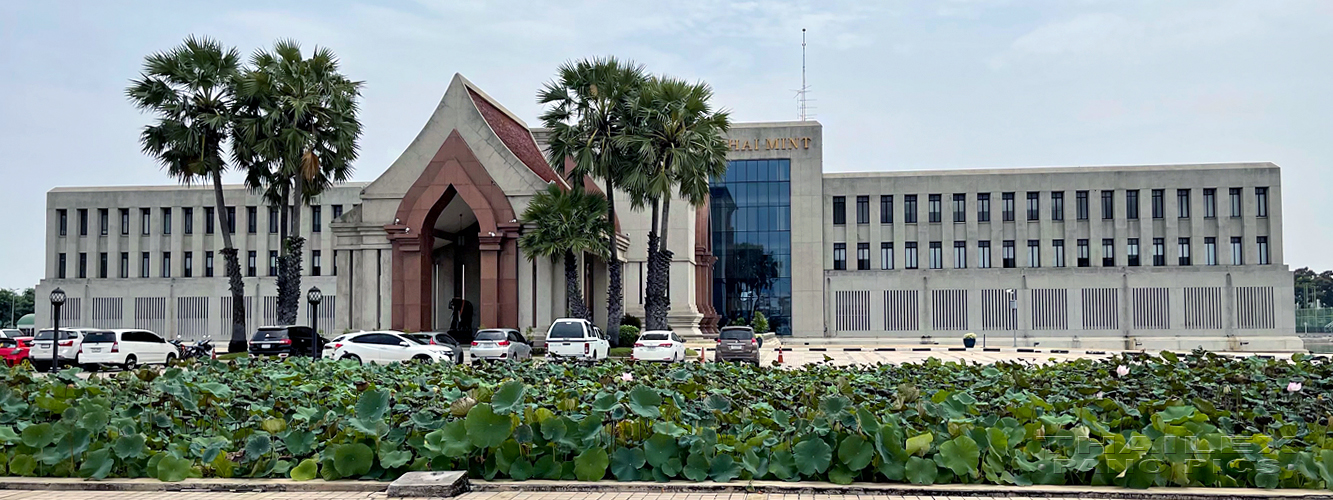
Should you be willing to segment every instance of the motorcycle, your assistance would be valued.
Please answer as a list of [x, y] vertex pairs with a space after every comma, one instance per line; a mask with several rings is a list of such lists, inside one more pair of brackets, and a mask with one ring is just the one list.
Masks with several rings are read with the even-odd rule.
[[189, 345], [182, 343], [180, 335], [179, 337], [169, 342], [176, 347], [180, 355], [180, 360], [199, 359], [208, 359], [212, 357], [213, 349], [211, 338], [206, 338]]

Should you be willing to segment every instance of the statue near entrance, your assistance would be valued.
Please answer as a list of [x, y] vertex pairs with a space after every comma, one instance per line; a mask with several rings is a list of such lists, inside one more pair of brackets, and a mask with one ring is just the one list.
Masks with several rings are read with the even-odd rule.
[[452, 312], [450, 326], [448, 333], [461, 342], [470, 342], [472, 338], [473, 306], [470, 302], [463, 299], [459, 296], [456, 296], [450, 301], [449, 308]]

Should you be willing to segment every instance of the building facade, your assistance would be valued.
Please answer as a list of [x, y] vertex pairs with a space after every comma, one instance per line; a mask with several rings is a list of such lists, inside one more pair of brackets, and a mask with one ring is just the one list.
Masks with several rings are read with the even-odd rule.
[[[868, 173], [824, 173], [822, 126], [817, 122], [736, 123], [729, 132], [729, 171], [711, 182], [710, 199], [701, 207], [673, 199], [669, 216], [671, 326], [688, 335], [710, 335], [721, 325], [762, 311], [776, 333], [798, 337], [871, 337], [899, 342], [935, 341], [974, 332], [993, 345], [1120, 348], [1300, 349], [1293, 325], [1291, 273], [1282, 261], [1280, 171], [1272, 163]], [[456, 75], [430, 119], [406, 151], [373, 182], [338, 186], [305, 209], [304, 287], [320, 286], [326, 299], [316, 312], [324, 332], [387, 328], [422, 331], [447, 329], [454, 297], [475, 304], [473, 327], [511, 327], [539, 332], [564, 313], [565, 289], [561, 263], [526, 257], [516, 241], [526, 228], [519, 219], [532, 196], [552, 183], [569, 190], [563, 166], [547, 163], [544, 129], [530, 127], [470, 82]], [[58, 285], [70, 295], [61, 324], [103, 327], [141, 327], [184, 337], [223, 336], [231, 307], [221, 262], [205, 263], [222, 246], [208, 187], [58, 188], [48, 193], [46, 277], [37, 288], [40, 297]], [[269, 223], [277, 212], [240, 186], [227, 188], [252, 326], [276, 321], [276, 289], [269, 268], [279, 243]], [[619, 192], [617, 230], [627, 314], [643, 315], [649, 214], [630, 209]], [[605, 323], [606, 263], [600, 257], [579, 256], [582, 290], [599, 323]], [[50, 311], [39, 307], [38, 324], [49, 325]]]

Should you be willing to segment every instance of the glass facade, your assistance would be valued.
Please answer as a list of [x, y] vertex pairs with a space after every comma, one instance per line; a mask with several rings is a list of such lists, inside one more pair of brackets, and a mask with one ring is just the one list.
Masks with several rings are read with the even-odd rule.
[[780, 335], [791, 335], [791, 304], [790, 159], [730, 161], [725, 177], [711, 179], [711, 231], [713, 251], [717, 259], [713, 269], [713, 304], [724, 325], [736, 318], [750, 318], [753, 310], [763, 312], [773, 330]]

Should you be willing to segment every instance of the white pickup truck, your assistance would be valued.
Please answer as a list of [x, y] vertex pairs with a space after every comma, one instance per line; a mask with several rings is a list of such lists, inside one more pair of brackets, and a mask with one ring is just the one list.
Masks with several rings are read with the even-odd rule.
[[610, 344], [601, 329], [586, 320], [578, 318], [562, 318], [554, 321], [549, 328], [546, 337], [546, 345], [549, 358], [572, 358], [593, 360], [606, 359], [609, 353]]

